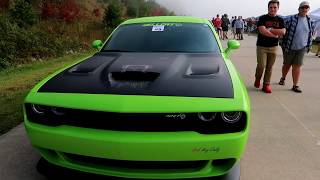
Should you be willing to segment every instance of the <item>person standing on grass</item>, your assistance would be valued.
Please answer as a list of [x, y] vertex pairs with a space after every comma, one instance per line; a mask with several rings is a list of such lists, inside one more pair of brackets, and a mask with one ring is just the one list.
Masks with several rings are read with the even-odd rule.
[[292, 66], [292, 72], [293, 84], [292, 91], [297, 93], [301, 93], [302, 91], [298, 85], [300, 77], [301, 72], [301, 68], [303, 64], [303, 59], [305, 54], [310, 50], [312, 43], [312, 37], [314, 33], [315, 27], [313, 22], [307, 14], [310, 8], [308, 1], [304, 1], [300, 3], [298, 10], [298, 14], [292, 15], [285, 19], [285, 25], [287, 32], [284, 37], [281, 45], [283, 52], [283, 59], [282, 76], [279, 82], [280, 85], [285, 85], [285, 80], [288, 73]]

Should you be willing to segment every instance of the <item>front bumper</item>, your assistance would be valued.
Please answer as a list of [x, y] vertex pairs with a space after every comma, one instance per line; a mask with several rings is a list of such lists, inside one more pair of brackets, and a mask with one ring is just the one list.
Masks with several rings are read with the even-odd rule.
[[[163, 179], [190, 178], [225, 175], [240, 158], [244, 150], [248, 135], [247, 131], [236, 133], [213, 135], [204, 135], [194, 132], [163, 132], [159, 133], [143, 132], [124, 132], [100, 130], [67, 126], [51, 127], [32, 123], [25, 119], [25, 126], [30, 140], [33, 146], [35, 146], [46, 160], [56, 165], [86, 172], [112, 176], [132, 178], [144, 178], [148, 179], [157, 178]], [[154, 168], [133, 168], [117, 166], [112, 166], [112, 164], [94, 163], [98, 161], [86, 161], [89, 159], [93, 160], [102, 159], [107, 159], [112, 161], [125, 162], [129, 163], [136, 162], [149, 164], [153, 163], [157, 164], [166, 163], [185, 162], [190, 164], [194, 163], [198, 164], [197, 166], [169, 168], [164, 169], [160, 167]]]

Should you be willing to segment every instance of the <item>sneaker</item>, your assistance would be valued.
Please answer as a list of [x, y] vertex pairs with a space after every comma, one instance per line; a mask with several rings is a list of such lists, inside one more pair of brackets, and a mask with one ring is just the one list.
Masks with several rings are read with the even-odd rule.
[[281, 77], [279, 83], [277, 84], [281, 85], [285, 85], [285, 78]]
[[254, 83], [254, 87], [259, 88], [260, 86], [260, 80], [258, 80], [256, 79]]
[[297, 93], [302, 93], [302, 90], [298, 87], [300, 86], [293, 86], [291, 90]]
[[264, 84], [262, 90], [263, 91], [266, 93], [272, 93], [272, 89], [270, 85], [268, 84]]

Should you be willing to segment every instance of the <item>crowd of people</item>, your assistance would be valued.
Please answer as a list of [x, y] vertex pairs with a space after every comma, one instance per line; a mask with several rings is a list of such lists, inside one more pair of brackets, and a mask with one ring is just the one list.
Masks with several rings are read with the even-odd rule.
[[229, 39], [228, 34], [230, 28], [234, 39], [241, 40], [243, 40], [243, 33], [247, 32], [248, 34], [255, 31], [256, 27], [256, 22], [253, 18], [243, 19], [242, 16], [234, 16], [230, 19], [229, 19], [227, 14], [223, 14], [220, 19], [220, 14], [217, 14], [216, 17], [212, 18], [212, 23], [214, 26], [220, 38], [220, 39], [224, 40]]
[[315, 25], [308, 14], [310, 7], [309, 2], [305, 1], [301, 2], [298, 7], [298, 13], [296, 14], [284, 17], [277, 15], [280, 4], [278, 0], [270, 0], [268, 3], [268, 13], [260, 16], [258, 20], [252, 19], [250, 18], [245, 20], [240, 16], [233, 16], [230, 21], [227, 14], [225, 14], [220, 18], [219, 14], [214, 18], [212, 19], [212, 23], [216, 30], [221, 40], [229, 39], [227, 30], [232, 29], [233, 38], [237, 40], [243, 40], [243, 33], [256, 31], [258, 35], [256, 45], [257, 64], [255, 74], [254, 88], [260, 88], [262, 78], [262, 91], [266, 93], [271, 93], [272, 91], [270, 81], [272, 74], [272, 69], [277, 56], [278, 45], [280, 45], [283, 53], [283, 58], [282, 75], [278, 83], [280, 85], [285, 85], [288, 72], [292, 69], [292, 76], [293, 84], [291, 90], [297, 93], [301, 93], [302, 91], [298, 84], [300, 79], [301, 71], [305, 54], [310, 51], [312, 44], [318, 46], [316, 56], [320, 56], [320, 30], [316, 31]]

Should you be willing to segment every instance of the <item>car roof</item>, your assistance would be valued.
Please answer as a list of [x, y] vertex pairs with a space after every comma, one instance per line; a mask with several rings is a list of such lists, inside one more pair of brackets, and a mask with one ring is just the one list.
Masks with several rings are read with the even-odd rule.
[[155, 16], [153, 17], [147, 17], [131, 19], [124, 22], [121, 24], [134, 24], [149, 23], [166, 22], [171, 23], [169, 22], [182, 23], [203, 23], [207, 24], [210, 22], [206, 19], [196, 17], [186, 16]]

